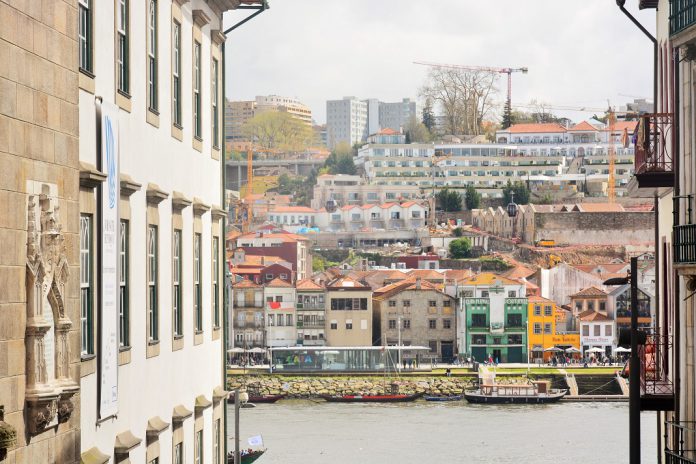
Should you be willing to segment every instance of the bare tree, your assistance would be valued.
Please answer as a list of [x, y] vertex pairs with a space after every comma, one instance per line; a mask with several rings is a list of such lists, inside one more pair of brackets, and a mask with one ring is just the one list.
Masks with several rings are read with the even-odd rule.
[[481, 127], [485, 117], [490, 115], [493, 109], [492, 98], [497, 92], [495, 85], [498, 75], [492, 72], [450, 68], [441, 68], [433, 67], [430, 71], [425, 84], [421, 89], [420, 93], [422, 97], [437, 104], [444, 117], [445, 123], [444, 129], [447, 134], [459, 134], [480, 135], [482, 131]]

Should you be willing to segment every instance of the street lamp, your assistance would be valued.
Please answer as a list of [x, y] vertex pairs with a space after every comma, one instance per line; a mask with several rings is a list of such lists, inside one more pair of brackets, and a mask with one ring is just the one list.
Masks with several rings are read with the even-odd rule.
[[604, 285], [612, 286], [623, 285], [630, 283], [631, 305], [630, 337], [631, 351], [629, 361], [629, 459], [630, 464], [640, 464], [641, 459], [640, 438], [640, 368], [638, 354], [638, 287], [637, 282], [638, 272], [637, 267], [638, 261], [638, 257], [632, 257], [630, 263], [630, 274], [626, 277], [611, 278], [604, 281]]

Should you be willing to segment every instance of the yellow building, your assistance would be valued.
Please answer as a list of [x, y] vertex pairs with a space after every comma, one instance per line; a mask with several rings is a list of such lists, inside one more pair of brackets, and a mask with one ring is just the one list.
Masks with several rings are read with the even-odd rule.
[[532, 359], [543, 359], [547, 361], [554, 356], [563, 353], [556, 351], [543, 351], [555, 347], [564, 350], [573, 347], [579, 349], [580, 341], [579, 333], [558, 333], [557, 328], [557, 313], [559, 309], [554, 301], [538, 296], [528, 296], [528, 336], [529, 350]]

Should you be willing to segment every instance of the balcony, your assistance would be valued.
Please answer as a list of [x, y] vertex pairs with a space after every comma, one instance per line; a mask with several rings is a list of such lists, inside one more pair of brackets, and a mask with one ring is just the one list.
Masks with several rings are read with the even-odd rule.
[[692, 464], [696, 463], [696, 422], [672, 422], [666, 421], [665, 426], [665, 464]]
[[670, 35], [675, 35], [682, 31], [687, 29], [696, 23], [696, 0], [670, 0], [670, 15], [669, 19], [670, 25]]
[[658, 411], [674, 411], [674, 387], [669, 372], [669, 362], [668, 355], [672, 347], [672, 337], [655, 334], [651, 334], [647, 336], [645, 344], [640, 345], [638, 354], [640, 365], [640, 402], [641, 410]]
[[[675, 203], [674, 208], [673, 247], [673, 260], [675, 265], [696, 265], [696, 225], [692, 220], [692, 205], [693, 195], [687, 195], [673, 198]], [[687, 205], [686, 216], [686, 224], [679, 224], [680, 220], [679, 208], [681, 205], [679, 200], [686, 200]]]
[[672, 125], [673, 117], [672, 113], [655, 113], [641, 116], [643, 127], [644, 139], [636, 141], [635, 154], [635, 175], [639, 188], [670, 187], [674, 186], [673, 160], [670, 153], [673, 148]]

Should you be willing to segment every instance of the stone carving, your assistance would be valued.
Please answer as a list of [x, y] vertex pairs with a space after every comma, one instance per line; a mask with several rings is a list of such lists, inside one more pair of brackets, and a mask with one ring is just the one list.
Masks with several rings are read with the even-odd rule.
[[45, 185], [41, 195], [29, 195], [27, 211], [27, 265], [26, 280], [27, 302], [26, 353], [26, 396], [28, 416], [28, 429], [31, 434], [37, 434], [61, 421], [67, 421], [74, 408], [71, 398], [80, 388], [70, 376], [70, 355], [68, 334], [73, 324], [65, 312], [65, 287], [70, 274], [65, 252], [65, 246], [58, 205], [54, 205], [48, 193], [48, 189]]

